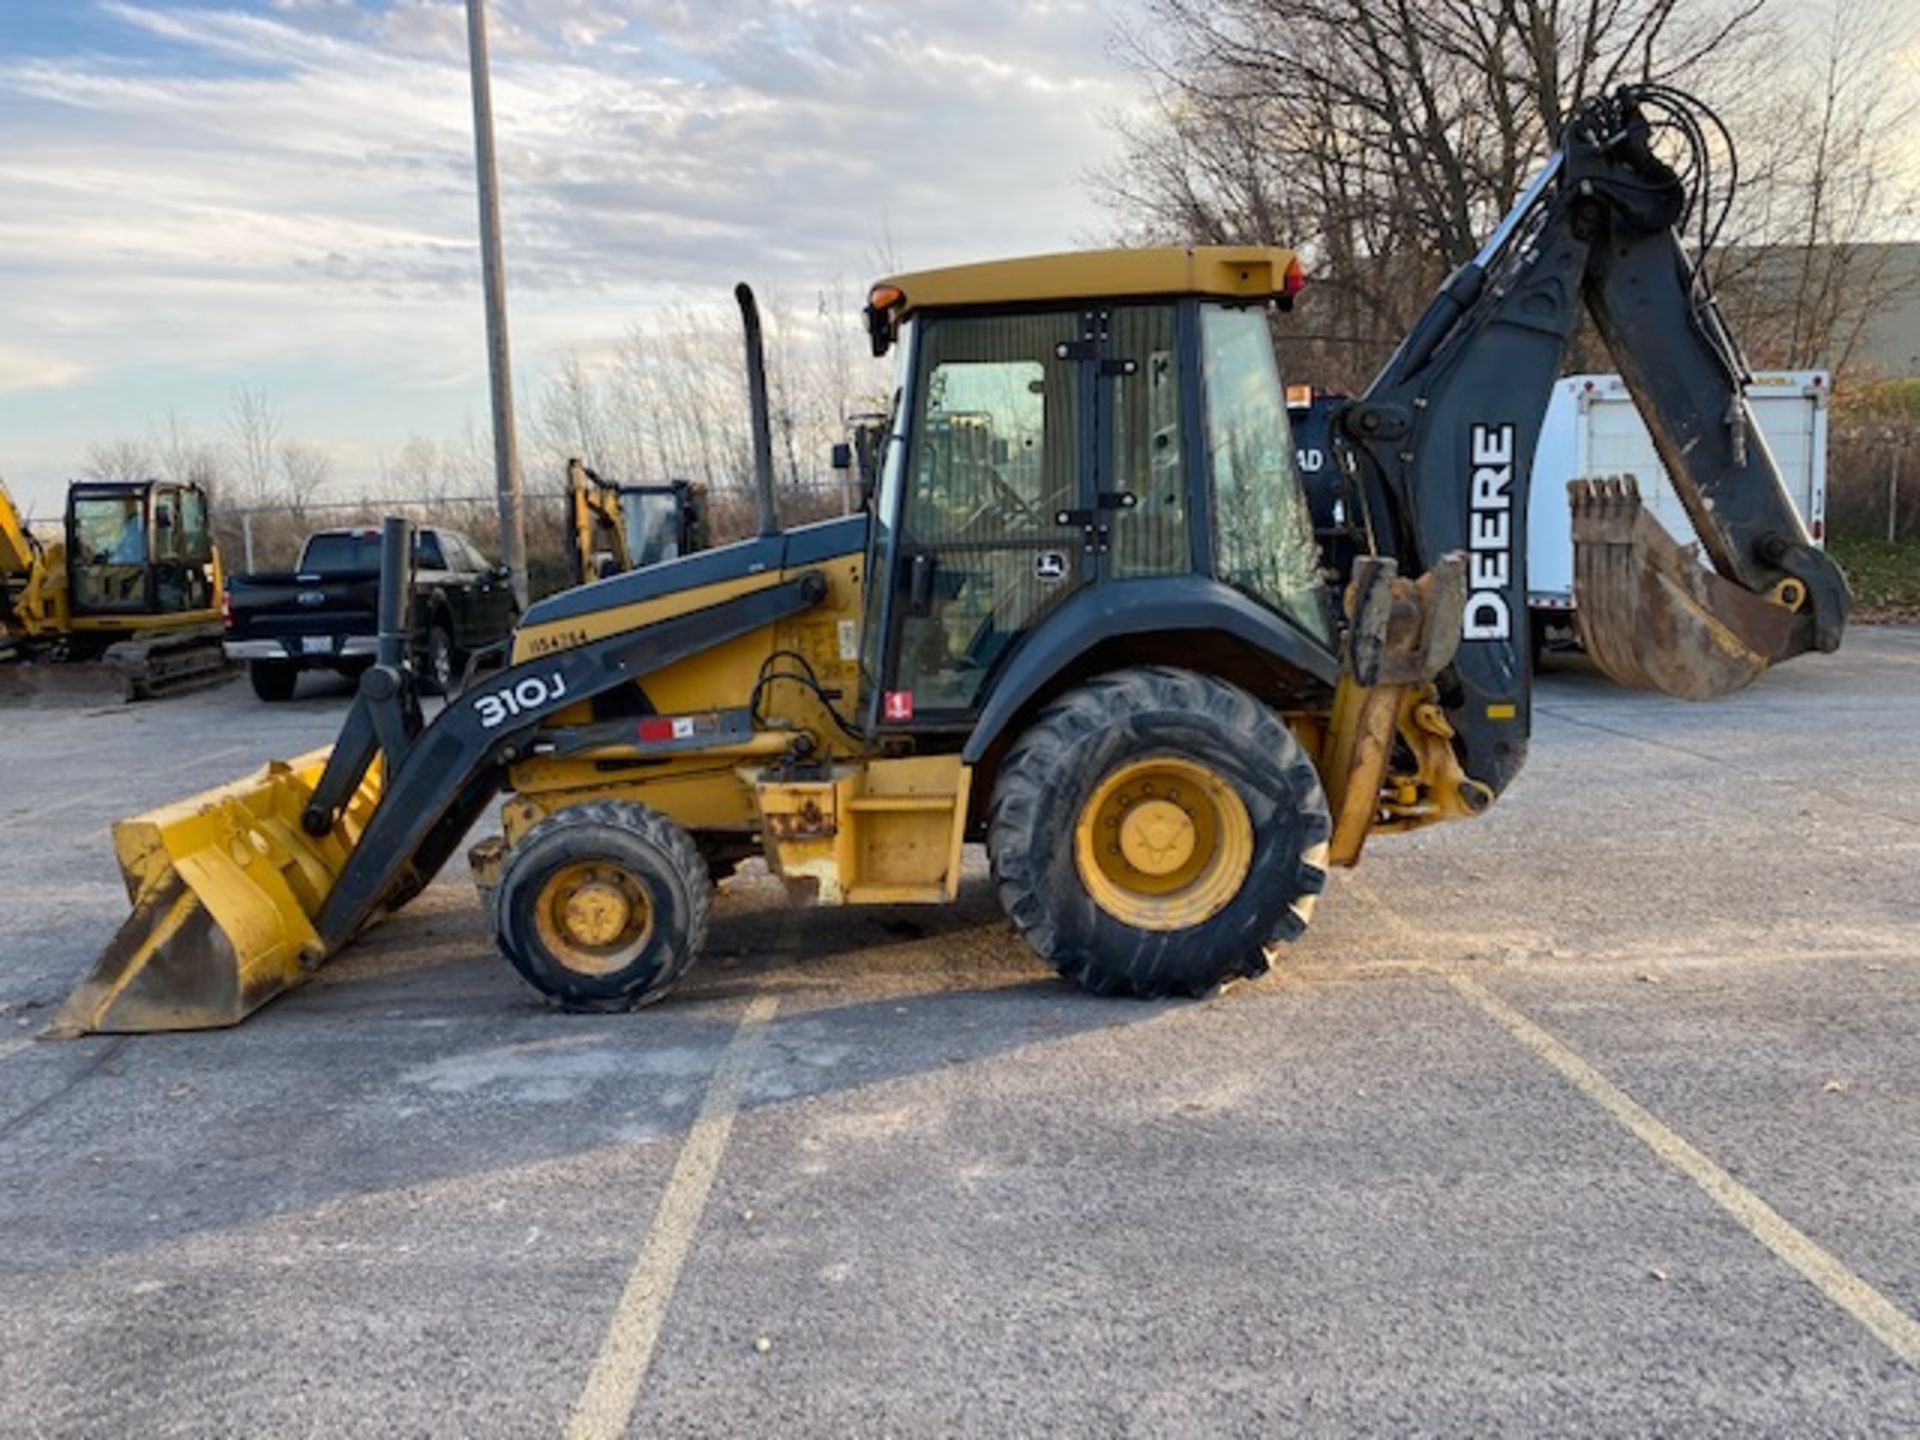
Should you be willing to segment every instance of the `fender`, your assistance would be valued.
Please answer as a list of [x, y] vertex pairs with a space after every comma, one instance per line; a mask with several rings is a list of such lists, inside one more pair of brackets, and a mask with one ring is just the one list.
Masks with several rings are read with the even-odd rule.
[[1220, 632], [1235, 637], [1267, 655], [1332, 687], [1340, 676], [1337, 656], [1288, 620], [1227, 585], [1204, 576], [1182, 575], [1097, 583], [1079, 590], [1017, 646], [992, 688], [991, 695], [961, 753], [966, 764], [977, 765], [1003, 731], [1045, 685], [1097, 645], [1118, 636], [1179, 630]]

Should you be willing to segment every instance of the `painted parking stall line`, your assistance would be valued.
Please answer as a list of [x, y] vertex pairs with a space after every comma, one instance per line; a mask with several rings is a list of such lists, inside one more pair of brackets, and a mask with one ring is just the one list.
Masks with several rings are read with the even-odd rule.
[[1779, 1214], [1760, 1197], [1626, 1094], [1568, 1046], [1468, 975], [1453, 972], [1446, 977], [1452, 987], [1557, 1072], [1668, 1165], [1693, 1183], [1740, 1227], [1813, 1285], [1831, 1303], [1848, 1314], [1905, 1363], [1920, 1370], [1920, 1322]]
[[673, 1294], [710, 1195], [736, 1117], [745, 1082], [779, 1002], [774, 996], [759, 996], [749, 1004], [718, 1063], [612, 1317], [591, 1372], [567, 1427], [568, 1440], [600, 1440], [625, 1434], [642, 1389]]

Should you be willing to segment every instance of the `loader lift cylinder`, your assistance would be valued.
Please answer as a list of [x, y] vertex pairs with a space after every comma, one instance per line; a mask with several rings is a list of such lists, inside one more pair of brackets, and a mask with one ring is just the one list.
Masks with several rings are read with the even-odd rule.
[[405, 518], [390, 516], [383, 521], [378, 605], [377, 664], [398, 670], [405, 663], [408, 638], [412, 525]]

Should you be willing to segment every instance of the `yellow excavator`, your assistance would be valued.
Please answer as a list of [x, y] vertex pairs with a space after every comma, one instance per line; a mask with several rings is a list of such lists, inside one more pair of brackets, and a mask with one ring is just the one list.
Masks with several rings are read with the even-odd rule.
[[134, 910], [55, 1022], [60, 1034], [227, 1025], [290, 987], [424, 887], [498, 798], [502, 830], [469, 852], [498, 948], [528, 983], [564, 1007], [622, 1009], [659, 998], [698, 959], [715, 877], [756, 855], [799, 896], [826, 905], [951, 901], [967, 842], [984, 842], [1003, 907], [1036, 954], [1098, 994], [1195, 994], [1266, 969], [1275, 946], [1300, 932], [1332, 866], [1356, 863], [1368, 838], [1484, 813], [1517, 776], [1526, 752], [1531, 687], [1524, 564], [1529, 460], [1565, 345], [1583, 305], [1614, 354], [1705, 544], [1711, 570], [1654, 526], [1625, 479], [1575, 485], [1578, 610], [1595, 661], [1630, 681], [1701, 699], [1746, 685], [1773, 663], [1840, 644], [1849, 596], [1838, 570], [1808, 539], [1743, 399], [1744, 365], [1676, 228], [1697, 203], [1650, 142], [1690, 101], [1640, 86], [1580, 106], [1555, 154], [1474, 260], [1451, 277], [1367, 391], [1336, 414], [1332, 441], [1363, 547], [1339, 602], [1324, 583], [1295, 459], [1269, 311], [1292, 307], [1302, 267], [1286, 249], [1215, 246], [1057, 255], [900, 275], [873, 287], [865, 314], [875, 351], [900, 363], [869, 513], [784, 531], [775, 515], [764, 377], [751, 296], [743, 292], [761, 524], [757, 537], [585, 585], [538, 602], [521, 618], [508, 666], [425, 722], [405, 656], [406, 523], [387, 522], [380, 652], [334, 746], [117, 825], [114, 836]]
[[198, 485], [151, 481], [78, 481], [68, 487], [61, 537], [44, 542], [33, 534], [4, 486], [0, 484], [0, 659], [0, 696], [47, 691], [62, 693], [112, 687], [129, 699], [147, 698], [206, 682], [226, 672], [221, 646], [222, 567], [209, 530], [207, 493]]
[[623, 483], [605, 479], [576, 457], [568, 462], [568, 546], [574, 585], [579, 585], [700, 551], [708, 547], [708, 505], [705, 485], [682, 479], [650, 484]]

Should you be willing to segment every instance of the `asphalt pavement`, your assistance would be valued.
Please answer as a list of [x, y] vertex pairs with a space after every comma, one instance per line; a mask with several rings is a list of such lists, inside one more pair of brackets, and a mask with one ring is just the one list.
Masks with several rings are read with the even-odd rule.
[[106, 834], [110, 820], [329, 740], [345, 708], [344, 686], [266, 707], [238, 685], [143, 706], [0, 711], [0, 1434], [881, 1436], [1414, 1434], [1916, 1435], [1920, 1419], [1920, 815], [1903, 786], [1920, 768], [1920, 628], [1854, 628], [1839, 656], [1797, 660], [1733, 699], [1698, 707], [1618, 690], [1575, 668], [1543, 677], [1528, 770], [1485, 819], [1372, 842], [1360, 869], [1336, 876], [1311, 930], [1273, 975], [1198, 1004], [1097, 1001], [1061, 986], [1011, 936], [977, 857], [956, 906], [793, 911], [765, 876], [730, 881], [717, 906], [709, 955], [666, 1003], [626, 1017], [553, 1013], [495, 956], [462, 866], [321, 973], [232, 1032], [47, 1043], [33, 1038], [127, 910]]

